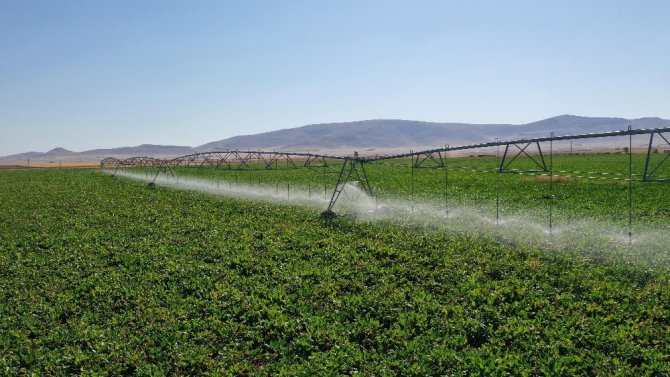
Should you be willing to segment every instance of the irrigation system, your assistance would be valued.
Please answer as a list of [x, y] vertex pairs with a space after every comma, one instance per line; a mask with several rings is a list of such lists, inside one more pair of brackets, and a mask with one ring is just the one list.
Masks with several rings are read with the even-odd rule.
[[[492, 142], [455, 146], [444, 145], [444, 147], [399, 154], [380, 156], [361, 156], [355, 151], [353, 155], [343, 156], [295, 152], [259, 151], [217, 151], [192, 154], [170, 159], [159, 159], [148, 157], [135, 157], [124, 159], [109, 157], [101, 160], [101, 168], [112, 170], [115, 175], [119, 168], [132, 167], [149, 167], [157, 169], [155, 179], [162, 173], [174, 176], [173, 167], [193, 167], [243, 171], [293, 169], [309, 169], [321, 174], [333, 174], [338, 176], [327, 207], [321, 214], [324, 218], [336, 217], [333, 209], [340, 195], [348, 183], [357, 182], [359, 187], [373, 198], [373, 193], [365, 168], [366, 164], [395, 159], [411, 159], [412, 176], [415, 169], [444, 169], [448, 175], [447, 152], [462, 151], [496, 147], [505, 147], [501, 158], [497, 158], [497, 173], [520, 173], [549, 172], [553, 178], [553, 143], [558, 141], [628, 136], [629, 140], [627, 151], [629, 158], [628, 174], [629, 188], [629, 202], [632, 179], [632, 135], [649, 135], [649, 140], [643, 173], [641, 178], [643, 182], [668, 182], [670, 179], [657, 176], [657, 172], [670, 158], [670, 150], [665, 152], [662, 161], [651, 163], [655, 137], [658, 142], [670, 149], [670, 132], [670, 128], [640, 129], [633, 129], [629, 126], [627, 130], [573, 135], [554, 136], [552, 132], [549, 137], [501, 141], [497, 139]], [[513, 169], [513, 165], [521, 157], [525, 157], [533, 163], [533, 168], [525, 170]], [[549, 165], [541, 144], [549, 142]]]

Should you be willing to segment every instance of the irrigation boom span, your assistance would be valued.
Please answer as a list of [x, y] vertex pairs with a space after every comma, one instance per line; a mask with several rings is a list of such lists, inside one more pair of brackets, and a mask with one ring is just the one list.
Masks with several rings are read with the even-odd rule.
[[[502, 141], [496, 140], [492, 142], [457, 146], [450, 146], [407, 153], [375, 157], [361, 157], [355, 152], [353, 156], [341, 156], [296, 152], [240, 151], [220, 151], [196, 153], [167, 160], [163, 160], [149, 157], [134, 157], [123, 160], [112, 157], [101, 160], [101, 169], [110, 168], [117, 169], [128, 166], [157, 168], [156, 179], [161, 171], [174, 176], [171, 167], [182, 166], [212, 166], [216, 169], [223, 168], [229, 170], [259, 170], [292, 169], [303, 167], [322, 173], [335, 173], [338, 177], [327, 210], [321, 214], [325, 217], [336, 216], [331, 210], [348, 182], [357, 181], [363, 190], [373, 197], [372, 190], [365, 169], [365, 164], [379, 161], [412, 157], [411, 168], [439, 168], [446, 169], [446, 152], [451, 151], [474, 149], [501, 146], [505, 146], [504, 154], [497, 167], [498, 173], [519, 171], [506, 169], [522, 154], [534, 162], [537, 168], [526, 172], [554, 172], [545, 161], [540, 143], [567, 140], [628, 136], [630, 140], [628, 149], [629, 159], [632, 154], [632, 135], [650, 134], [642, 181], [670, 181], [664, 178], [657, 178], [655, 174], [670, 157], [670, 153], [665, 154], [661, 161], [652, 166], [651, 159], [654, 135], [658, 135], [670, 147], [670, 139], [662, 134], [670, 131], [670, 127], [650, 129], [633, 129], [629, 126], [627, 130], [572, 135], [554, 136], [536, 138]], [[526, 151], [534, 143], [538, 153], [535, 157]], [[335, 160], [342, 161], [342, 166], [335, 168], [327, 162]], [[516, 148], [516, 155], [509, 157], [510, 147]], [[300, 160], [300, 166], [293, 160], [297, 158], [305, 158], [304, 162]], [[629, 180], [632, 180], [632, 168], [629, 163]], [[553, 156], [553, 149], [550, 143], [550, 152]]]
[[580, 134], [574, 135], [553, 136], [546, 137], [505, 141], [496, 141], [484, 143], [455, 146], [449, 146], [421, 151], [394, 155], [382, 156], [375, 158], [369, 158], [365, 161], [373, 161], [390, 159], [403, 158], [424, 154], [462, 150], [475, 149], [498, 146], [505, 146], [513, 144], [535, 143], [553, 141], [569, 140], [623, 136], [660, 133], [670, 132], [670, 127], [665, 128], [624, 130], [597, 133]]

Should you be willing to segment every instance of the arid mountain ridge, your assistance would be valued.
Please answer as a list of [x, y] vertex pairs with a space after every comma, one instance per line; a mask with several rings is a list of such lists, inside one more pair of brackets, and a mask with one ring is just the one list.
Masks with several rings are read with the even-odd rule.
[[[97, 149], [80, 152], [74, 152], [59, 147], [44, 153], [40, 152], [30, 152], [0, 157], [0, 161], [24, 161], [28, 159], [35, 161], [96, 161], [106, 157], [125, 158], [135, 156], [146, 156], [166, 158], [207, 151], [240, 150], [265, 150], [349, 154], [356, 150], [366, 154], [377, 153], [381, 154], [438, 147], [448, 144], [452, 146], [492, 141], [495, 137], [501, 140], [525, 138], [545, 137], [554, 132], [555, 136], [624, 130], [630, 125], [634, 128], [655, 128], [670, 127], [670, 120], [655, 117], [632, 119], [605, 117], [583, 117], [571, 115], [563, 115], [525, 124], [488, 124], [442, 123], [387, 119], [335, 123], [317, 124], [250, 135], [237, 136], [204, 144], [196, 147], [142, 144], [138, 146], [106, 149]], [[598, 139], [600, 143], [607, 144], [608, 140]]]

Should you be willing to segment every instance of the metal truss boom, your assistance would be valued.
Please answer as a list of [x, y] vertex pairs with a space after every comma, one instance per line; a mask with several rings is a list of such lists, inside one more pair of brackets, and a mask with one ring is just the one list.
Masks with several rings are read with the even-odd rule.
[[193, 154], [177, 157], [165, 162], [171, 166], [183, 166], [187, 167], [194, 166], [200, 167], [207, 166], [211, 166], [216, 169], [235, 170], [261, 170], [284, 169], [295, 169], [300, 167], [295, 161], [305, 159], [304, 167], [309, 167], [316, 165], [319, 167], [327, 166], [327, 160], [344, 160], [345, 157], [329, 155], [295, 152], [257, 151], [250, 150], [246, 151], [234, 150], [236, 151], [216, 151]]
[[663, 134], [664, 131], [657, 132], [651, 132], [650, 139], [648, 147], [643, 176], [643, 181], [647, 182], [650, 181], [667, 181], [667, 179], [659, 179], [653, 178], [654, 174], [667, 162], [670, 157], [670, 152], [666, 153], [662, 160], [653, 167], [651, 165], [651, 160], [653, 145], [654, 135], [657, 134], [664, 141], [666, 145], [670, 146], [670, 141]]
[[448, 151], [453, 151], [475, 149], [500, 146], [505, 146], [509, 144], [521, 144], [554, 141], [584, 139], [609, 137], [659, 133], [670, 132], [670, 127], [665, 128], [647, 129], [622, 130], [599, 133], [594, 133], [571, 135], [567, 135], [551, 137], [545, 137], [504, 141], [495, 141], [491, 142], [438, 148], [401, 154], [389, 155], [366, 159], [367, 162], [412, 157], [421, 154], [427, 154]]
[[[510, 143], [506, 144], [506, 147], [501, 161], [498, 170], [498, 172], [502, 173], [522, 154], [529, 158], [540, 170], [538, 171], [547, 171], [547, 166], [539, 142], [534, 143], [530, 142], [521, 147], [516, 143]], [[535, 144], [539, 153], [539, 161], [534, 158], [526, 151], [528, 147], [533, 144]], [[506, 164], [505, 164], [509, 149], [511, 144], [519, 150]], [[537, 170], [527, 170], [528, 172]]]

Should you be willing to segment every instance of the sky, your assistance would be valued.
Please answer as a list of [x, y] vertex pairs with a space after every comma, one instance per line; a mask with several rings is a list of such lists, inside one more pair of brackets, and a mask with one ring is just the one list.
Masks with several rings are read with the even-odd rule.
[[463, 1], [389, 1], [340, 0], [334, 1], [100, 1], [26, 1], [0, 0], [0, 155], [64, 147], [73, 151], [150, 144], [195, 146], [237, 135], [251, 134], [309, 124], [376, 119], [402, 119], [441, 122], [498, 123], [522, 124], [564, 114], [634, 118], [657, 116], [670, 120], [670, 1], [571, 1]]

